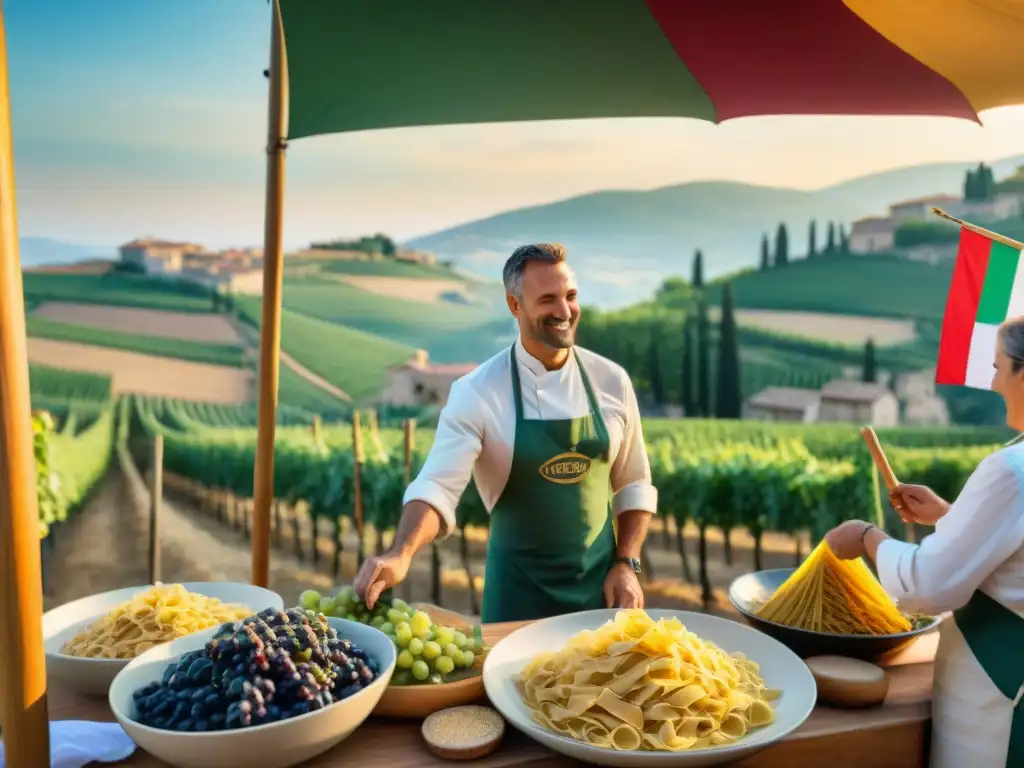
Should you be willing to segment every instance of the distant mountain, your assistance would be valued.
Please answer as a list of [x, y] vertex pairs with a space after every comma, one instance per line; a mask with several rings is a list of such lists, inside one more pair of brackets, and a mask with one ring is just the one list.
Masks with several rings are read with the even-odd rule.
[[115, 249], [111, 247], [94, 246], [71, 243], [40, 237], [21, 237], [19, 241], [21, 262], [23, 268], [28, 268], [41, 266], [70, 264], [88, 259], [107, 258], [114, 258]]
[[[773, 237], [780, 220], [788, 226], [791, 254], [806, 252], [809, 221], [817, 219], [819, 248], [824, 242], [828, 220], [846, 224], [865, 216], [885, 213], [891, 203], [919, 196], [961, 192], [964, 170], [976, 164], [967, 162], [921, 165], [874, 174], [811, 192], [722, 181], [695, 182], [650, 190], [599, 191], [548, 204], [514, 210], [413, 239], [407, 245], [432, 251], [440, 258], [453, 260], [460, 269], [492, 278], [499, 274], [502, 262], [516, 246], [526, 242], [557, 241], [567, 245], [587, 301], [606, 307], [622, 306], [648, 297], [665, 276], [688, 275], [694, 249], [704, 251], [706, 276], [712, 277], [740, 268], [757, 266], [762, 233]], [[1024, 155], [992, 163], [996, 179], [1013, 173], [1024, 161]]]

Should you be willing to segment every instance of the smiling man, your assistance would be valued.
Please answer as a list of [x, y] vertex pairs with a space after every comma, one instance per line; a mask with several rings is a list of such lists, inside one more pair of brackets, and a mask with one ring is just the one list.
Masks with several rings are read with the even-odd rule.
[[643, 608], [644, 600], [639, 580], [641, 547], [656, 503], [634, 389], [624, 369], [595, 353], [574, 346], [580, 311], [575, 278], [560, 244], [520, 246], [506, 262], [503, 273], [508, 307], [519, 323], [519, 340], [453, 384], [424, 467], [405, 494], [403, 513], [392, 549], [363, 563], [354, 587], [371, 607], [383, 591], [405, 579], [415, 553], [437, 537], [444, 538], [455, 528], [456, 506], [472, 475], [491, 517], [482, 612], [484, 622], [526, 620], [603, 607]]

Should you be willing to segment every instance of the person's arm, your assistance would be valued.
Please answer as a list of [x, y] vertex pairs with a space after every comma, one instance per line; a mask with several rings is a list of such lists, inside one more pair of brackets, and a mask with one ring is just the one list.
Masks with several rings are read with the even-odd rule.
[[960, 608], [968, 602], [976, 589], [993, 571], [1024, 545], [1024, 500], [1020, 481], [1004, 455], [994, 454], [981, 463], [949, 510], [937, 523], [934, 533], [926, 537], [919, 546], [892, 539], [877, 529], [868, 530], [864, 538], [866, 553], [875, 561], [881, 583], [904, 611], [932, 615]]
[[616, 516], [618, 556], [639, 559], [643, 543], [646, 537], [651, 516], [657, 509], [657, 489], [652, 485], [649, 461], [644, 442], [638, 405], [631, 383], [626, 378], [623, 394], [626, 416], [621, 444], [610, 471], [612, 489], [614, 494], [613, 509]]
[[480, 403], [468, 382], [459, 379], [452, 386], [448, 401], [440, 415], [433, 444], [422, 469], [405, 492], [403, 510], [391, 551], [411, 556], [436, 538], [445, 538], [454, 530], [456, 523], [456, 507], [470, 479], [474, 466], [482, 448], [483, 427]]

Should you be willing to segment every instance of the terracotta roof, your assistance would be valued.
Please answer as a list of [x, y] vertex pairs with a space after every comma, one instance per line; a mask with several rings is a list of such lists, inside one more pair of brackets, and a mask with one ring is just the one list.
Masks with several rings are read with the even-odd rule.
[[941, 203], [958, 202], [962, 199], [959, 196], [947, 194], [939, 194], [935, 195], [927, 196], [901, 201], [890, 205], [890, 209], [895, 208], [914, 205], [923, 205], [931, 203]]
[[794, 411], [802, 412], [817, 402], [820, 398], [819, 391], [808, 389], [781, 387], [770, 387], [765, 389], [748, 399], [747, 404], [751, 406], [773, 410]]
[[121, 246], [122, 247], [138, 247], [142, 248], [147, 247], [174, 248], [203, 248], [198, 244], [192, 243], [162, 240], [150, 237], [137, 238]]
[[821, 399], [836, 400], [855, 403], [874, 403], [890, 391], [882, 384], [839, 379], [828, 382], [821, 390]]

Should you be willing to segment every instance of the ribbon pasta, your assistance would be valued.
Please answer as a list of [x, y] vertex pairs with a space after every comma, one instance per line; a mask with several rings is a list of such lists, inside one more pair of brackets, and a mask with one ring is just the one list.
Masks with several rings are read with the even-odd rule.
[[653, 620], [642, 610], [623, 610], [598, 630], [581, 632], [570, 639], [560, 651], [539, 654], [521, 672], [519, 686], [536, 722], [556, 732], [596, 746], [618, 750], [676, 751], [721, 745], [741, 738], [751, 729], [766, 726], [775, 719], [771, 703], [779, 694], [766, 688], [757, 664], [738, 653], [731, 655], [686, 629], [678, 619]]
[[147, 590], [137, 593], [104, 616], [92, 623], [64, 644], [61, 653], [82, 658], [105, 659], [131, 659], [157, 645], [227, 622], [243, 620], [253, 613], [247, 607], [236, 604], [226, 604], [217, 599], [188, 591], [180, 584], [165, 585], [158, 583]]
[[771, 598], [757, 613], [763, 619], [799, 629], [838, 634], [881, 635], [902, 633], [912, 630], [912, 624], [900, 611], [862, 559], [839, 560], [824, 539], [812, 552], [804, 563], [778, 588]]

